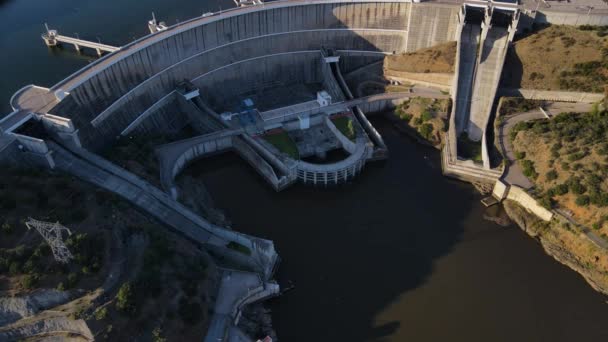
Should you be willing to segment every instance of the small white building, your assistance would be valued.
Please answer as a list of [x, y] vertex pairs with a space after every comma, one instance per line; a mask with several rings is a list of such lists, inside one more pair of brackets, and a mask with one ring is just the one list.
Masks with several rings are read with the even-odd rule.
[[317, 92], [317, 101], [320, 107], [325, 107], [331, 104], [331, 96], [327, 93], [328, 92], [324, 90], [322, 91]]

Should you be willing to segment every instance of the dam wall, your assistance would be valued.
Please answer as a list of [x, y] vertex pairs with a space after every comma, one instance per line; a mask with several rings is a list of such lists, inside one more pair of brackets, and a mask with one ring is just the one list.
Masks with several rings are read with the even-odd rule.
[[201, 88], [201, 97], [212, 104], [272, 82], [283, 75], [297, 81], [314, 79], [318, 73], [312, 66], [302, 62], [322, 48], [332, 48], [345, 57], [343, 63], [346, 71], [379, 59], [386, 53], [400, 53], [426, 47], [454, 39], [457, 23], [458, 5], [414, 4], [402, 1], [353, 2], [289, 1], [235, 9], [204, 18], [197, 18], [172, 27], [165, 31], [143, 38], [96, 62], [53, 87], [52, 92], [70, 92], [50, 113], [71, 118], [80, 132], [83, 146], [93, 148], [103, 145], [108, 139], [121, 133], [138, 117], [170, 92], [185, 79]]
[[412, 52], [424, 48], [436, 45], [444, 42], [456, 40], [456, 36], [459, 19], [458, 15], [460, 11], [460, 6], [423, 3], [413, 5], [408, 17], [408, 35], [406, 52]]

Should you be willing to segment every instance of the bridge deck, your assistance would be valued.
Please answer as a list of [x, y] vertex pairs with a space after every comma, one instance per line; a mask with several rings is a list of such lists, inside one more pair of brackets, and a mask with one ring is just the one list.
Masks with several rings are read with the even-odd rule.
[[81, 47], [86, 47], [108, 52], [114, 52], [120, 50], [120, 48], [100, 43], [93, 42], [85, 40], [70, 37], [61, 35], [58, 35], [54, 38], [59, 42], [77, 45]]

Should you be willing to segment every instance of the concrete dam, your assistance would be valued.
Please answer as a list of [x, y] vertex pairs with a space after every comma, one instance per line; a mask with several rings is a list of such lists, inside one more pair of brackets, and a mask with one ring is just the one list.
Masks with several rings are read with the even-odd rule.
[[[383, 59], [385, 55], [410, 52], [450, 41], [459, 41], [452, 97], [454, 104], [444, 165], [451, 165], [453, 172], [478, 172], [458, 163], [456, 136], [466, 131], [471, 140], [485, 142], [485, 134], [507, 47], [517, 27], [516, 12], [438, 3], [415, 3], [408, 0], [301, 1], [293, 0], [241, 7], [191, 19], [146, 36], [104, 56], [51, 87], [25, 86], [10, 99], [13, 112], [0, 121], [0, 162], [37, 165], [65, 171], [125, 198], [169, 227], [204, 245], [218, 255], [255, 272], [261, 281], [255, 300], [278, 294], [278, 287], [271, 279], [280, 259], [272, 242], [216, 226], [178, 202], [179, 190], [174, 179], [196, 159], [232, 150], [249, 163], [273, 189], [279, 191], [296, 182], [325, 186], [349, 182], [361, 172], [367, 162], [387, 158], [388, 152], [381, 136], [367, 119], [365, 110], [390, 108], [412, 94], [395, 93], [355, 98], [341, 75]], [[186, 126], [193, 131], [192, 135], [156, 147], [155, 152], [160, 162], [159, 187], [97, 155], [113, 145], [117, 139], [165, 135], [182, 131]], [[225, 336], [237, 325], [240, 314], [240, 309], [225, 309], [212, 324], [211, 338]], [[293, 142], [292, 154], [279, 148], [271, 141], [287, 134]], [[314, 161], [337, 149], [343, 152], [342, 160], [325, 163]], [[245, 297], [235, 302], [249, 302]]]

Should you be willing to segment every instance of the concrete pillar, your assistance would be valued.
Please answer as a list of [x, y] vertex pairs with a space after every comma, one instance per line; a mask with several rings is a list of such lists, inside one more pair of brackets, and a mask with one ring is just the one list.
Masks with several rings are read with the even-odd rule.
[[74, 46], [76, 50], [76, 51], [80, 53], [81, 51], [81, 50], [78, 44], [74, 44]]
[[46, 45], [50, 47], [53, 47], [57, 45], [57, 40], [52, 37], [46, 36], [44, 36], [42, 37], [45, 42]]
[[96, 51], [99, 57], [103, 56], [102, 55], [102, 51], [98, 48], [96, 48]]

